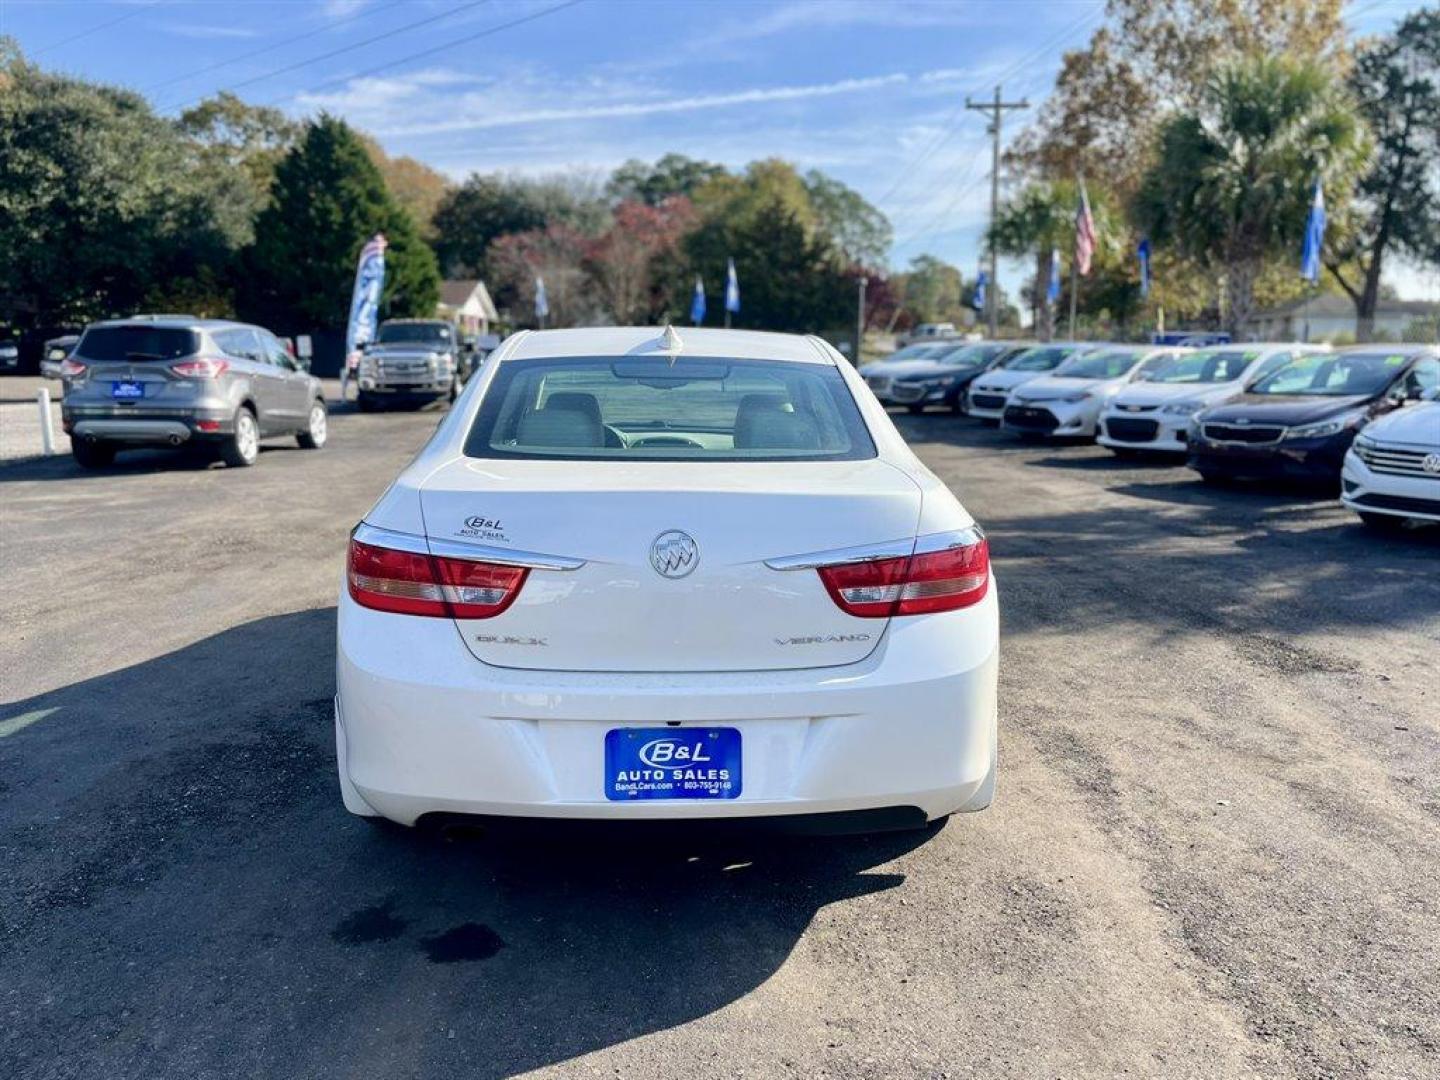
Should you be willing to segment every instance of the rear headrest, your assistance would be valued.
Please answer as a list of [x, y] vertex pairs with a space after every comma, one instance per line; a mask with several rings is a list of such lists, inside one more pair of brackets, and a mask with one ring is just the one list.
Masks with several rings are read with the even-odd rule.
[[749, 394], [742, 397], [738, 406], [734, 427], [734, 446], [738, 449], [763, 449], [818, 450], [820, 446], [819, 431], [812, 418], [798, 414], [780, 395]]
[[603, 429], [598, 417], [598, 408], [593, 416], [577, 409], [556, 407], [552, 401], [543, 410], [527, 412], [520, 417], [517, 433], [517, 441], [521, 446], [601, 448], [604, 444]]
[[597, 424], [603, 422], [598, 400], [594, 394], [575, 391], [552, 392], [546, 399], [544, 409], [567, 409], [583, 413], [592, 417]]

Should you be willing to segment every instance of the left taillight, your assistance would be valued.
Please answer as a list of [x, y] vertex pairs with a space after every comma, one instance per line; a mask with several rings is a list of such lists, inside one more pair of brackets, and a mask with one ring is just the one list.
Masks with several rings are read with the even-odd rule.
[[72, 358], [67, 358], [60, 364], [59, 373], [62, 378], [71, 379], [83, 377], [89, 369], [86, 364]]
[[480, 619], [498, 616], [515, 601], [529, 572], [526, 568], [405, 551], [351, 539], [348, 556], [347, 577], [349, 595], [361, 606], [394, 613], [462, 619]]
[[220, 377], [230, 368], [227, 360], [215, 358], [198, 358], [179, 362], [170, 365], [170, 370], [177, 375], [184, 378], [199, 379], [212, 379]]
[[843, 610], [856, 617], [882, 618], [950, 611], [972, 606], [985, 597], [990, 576], [987, 540], [977, 534], [965, 541], [931, 551], [918, 551], [912, 555], [817, 567], [818, 573], [835, 603]]

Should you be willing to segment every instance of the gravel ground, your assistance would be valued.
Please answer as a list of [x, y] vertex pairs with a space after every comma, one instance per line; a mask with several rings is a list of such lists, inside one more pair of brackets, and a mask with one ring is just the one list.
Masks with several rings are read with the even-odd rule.
[[42, 387], [48, 390], [51, 398], [52, 429], [57, 453], [67, 455], [70, 451], [69, 439], [62, 430], [60, 409], [61, 383], [57, 380], [28, 376], [11, 376], [0, 379], [0, 462], [39, 456], [44, 452], [36, 391]]
[[805, 843], [667, 835], [636, 841], [430, 837], [371, 828], [342, 812], [332, 775], [333, 607], [346, 531], [432, 430], [437, 413], [360, 416], [337, 409], [327, 450], [268, 449], [255, 469], [229, 471], [160, 455], [137, 455], [106, 474], [83, 474], [64, 458], [0, 467], [0, 559], [6, 599], [0, 653], [0, 1076], [72, 1078], [576, 1076], [673, 1077], [1440, 1077], [1440, 679], [1440, 532], [1372, 536], [1332, 501], [1313, 495], [1206, 488], [1174, 466], [1118, 461], [1099, 448], [1030, 446], [949, 416], [901, 417], [902, 429], [990, 531], [1000, 585], [1003, 627], [1001, 787], [993, 809], [923, 833]]

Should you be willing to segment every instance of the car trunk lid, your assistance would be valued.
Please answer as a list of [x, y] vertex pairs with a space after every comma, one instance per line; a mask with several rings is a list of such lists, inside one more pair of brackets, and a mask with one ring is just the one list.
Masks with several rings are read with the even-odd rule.
[[495, 618], [455, 620], [468, 647], [480, 661], [508, 667], [580, 671], [685, 672], [823, 667], [857, 662], [876, 648], [887, 621], [856, 617], [839, 610], [814, 571], [777, 571], [764, 565], [767, 559], [913, 538], [920, 510], [920, 488], [901, 471], [879, 460], [767, 463], [557, 462], [463, 458], [450, 462], [428, 478], [419, 493], [431, 547], [455, 543], [586, 560], [575, 570], [532, 570], [515, 603]]

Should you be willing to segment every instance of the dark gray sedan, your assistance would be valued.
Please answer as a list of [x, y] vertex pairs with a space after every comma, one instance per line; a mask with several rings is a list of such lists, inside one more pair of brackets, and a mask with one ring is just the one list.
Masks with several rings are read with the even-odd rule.
[[65, 388], [61, 414], [77, 462], [88, 469], [108, 465], [121, 448], [147, 446], [207, 446], [230, 466], [249, 466], [257, 460], [262, 437], [294, 436], [302, 447], [318, 449], [327, 441], [327, 415], [322, 386], [273, 334], [260, 327], [228, 321], [166, 316], [111, 321], [90, 325], [60, 369]]

